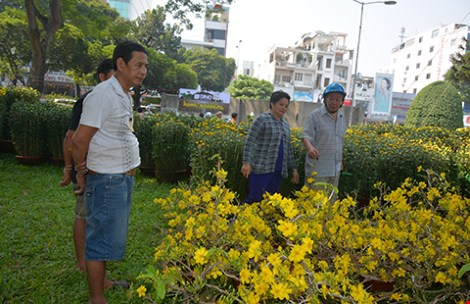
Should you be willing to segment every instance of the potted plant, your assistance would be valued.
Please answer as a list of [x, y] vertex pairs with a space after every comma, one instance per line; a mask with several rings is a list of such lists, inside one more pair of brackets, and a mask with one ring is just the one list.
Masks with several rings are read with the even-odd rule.
[[140, 156], [141, 160], [140, 171], [143, 175], [154, 176], [155, 174], [155, 162], [153, 158], [152, 143], [152, 130], [154, 126], [157, 121], [157, 117], [154, 115], [148, 115], [150, 116], [145, 116], [140, 119], [137, 115], [135, 118], [135, 134], [138, 140], [139, 144]]
[[10, 113], [10, 124], [12, 140], [17, 154], [16, 158], [21, 163], [32, 165], [42, 161], [46, 153], [45, 138], [45, 120], [46, 104], [42, 102], [32, 102], [34, 103], [20, 101], [22, 102], [16, 102], [11, 106]]
[[47, 122], [46, 127], [47, 136], [46, 138], [47, 142], [48, 150], [50, 154], [50, 159], [51, 163], [63, 166], [63, 140], [66, 133], [69, 128], [72, 117], [72, 107], [70, 106], [49, 102], [45, 104], [47, 108], [45, 117]]
[[155, 173], [157, 179], [161, 182], [168, 182], [173, 183], [189, 175], [189, 155], [188, 142], [190, 127], [182, 121], [177, 119], [176, 116], [172, 118], [167, 118], [157, 122], [152, 131], [152, 138], [153, 158], [156, 166]]
[[18, 101], [29, 102], [38, 102], [40, 96], [39, 92], [35, 90], [30, 88], [20, 87], [8, 87], [6, 88], [0, 88], [0, 143], [1, 143], [0, 147], [2, 152], [14, 153], [14, 147], [11, 136], [10, 125], [10, 111], [11, 107], [14, 103]]

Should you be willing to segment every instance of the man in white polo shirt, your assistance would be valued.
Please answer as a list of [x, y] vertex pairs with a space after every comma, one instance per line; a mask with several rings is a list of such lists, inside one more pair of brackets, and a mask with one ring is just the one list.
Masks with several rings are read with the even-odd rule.
[[113, 54], [114, 76], [96, 86], [94, 90], [84, 99], [83, 110], [79, 125], [73, 137], [73, 157], [77, 174], [78, 193], [84, 193], [87, 212], [85, 257], [90, 297], [90, 303], [97, 304], [107, 303], [104, 294], [104, 285], [106, 262], [110, 260], [118, 260], [123, 258], [126, 246], [132, 193], [135, 171], [140, 164], [138, 141], [132, 131], [133, 116], [132, 105], [132, 99], [129, 93], [131, 87], [141, 85], [146, 75], [148, 63], [146, 50], [139, 44], [131, 41], [126, 41], [117, 45]]

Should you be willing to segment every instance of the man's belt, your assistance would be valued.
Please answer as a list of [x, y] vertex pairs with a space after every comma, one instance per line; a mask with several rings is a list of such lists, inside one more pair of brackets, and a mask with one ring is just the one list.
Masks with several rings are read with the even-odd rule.
[[[137, 168], [133, 168], [135, 169], [132, 169], [122, 174], [125, 174], [129, 176], [135, 176], [137, 171]], [[87, 174], [92, 175], [100, 174], [98, 172], [91, 170], [88, 169], [87, 172]]]

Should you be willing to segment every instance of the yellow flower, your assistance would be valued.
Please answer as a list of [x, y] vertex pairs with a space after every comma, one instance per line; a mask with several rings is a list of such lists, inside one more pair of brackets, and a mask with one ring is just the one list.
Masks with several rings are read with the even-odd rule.
[[289, 293], [293, 292], [292, 291], [288, 286], [287, 284], [283, 283], [276, 283], [271, 286], [271, 293], [274, 297], [274, 298], [282, 300], [283, 299], [289, 300]]
[[195, 258], [196, 263], [203, 265], [207, 263], [207, 258], [206, 258], [208, 253], [207, 249], [203, 247], [200, 247], [195, 253], [194, 260]]
[[278, 229], [282, 232], [285, 237], [289, 237], [295, 235], [297, 232], [297, 226], [293, 223], [287, 221], [279, 220], [278, 222], [279, 224]]
[[240, 280], [242, 284], [248, 284], [250, 281], [250, 277], [251, 275], [249, 270], [245, 268], [240, 271]]
[[373, 298], [373, 297], [368, 294], [367, 291], [364, 290], [362, 285], [354, 286], [353, 284], [351, 287], [351, 295], [356, 302], [361, 303], [374, 303]]
[[261, 256], [261, 252], [262, 253], [260, 248], [261, 246], [261, 242], [257, 240], [254, 241], [249, 244], [248, 255], [249, 258], [254, 258], [255, 262], [259, 260], [257, 259]]
[[147, 290], [145, 286], [141, 285], [136, 291], [137, 291], [139, 297], [141, 297], [145, 296]]
[[289, 256], [289, 260], [293, 262], [300, 262], [304, 259], [305, 255], [305, 252], [302, 246], [300, 245], [294, 245]]
[[249, 292], [247, 297], [246, 302], [248, 304], [258, 304], [260, 300], [259, 296], [258, 296], [253, 292]]
[[447, 279], [445, 274], [443, 272], [439, 272], [436, 276], [435, 278], [435, 282], [445, 284]]

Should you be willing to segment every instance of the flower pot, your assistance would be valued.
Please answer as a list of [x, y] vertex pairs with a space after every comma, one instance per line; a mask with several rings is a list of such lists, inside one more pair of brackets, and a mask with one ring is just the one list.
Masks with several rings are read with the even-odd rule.
[[63, 167], [65, 163], [64, 162], [64, 158], [62, 157], [50, 157], [49, 159], [50, 163], [54, 165], [61, 166]]
[[0, 152], [7, 153], [15, 153], [15, 149], [12, 140], [3, 140], [1, 141], [0, 142]]
[[38, 165], [44, 162], [44, 158], [43, 157], [35, 156], [24, 156], [16, 155], [15, 157], [19, 164], [30, 166]]
[[157, 180], [161, 183], [175, 183], [179, 181], [183, 180], [189, 177], [191, 172], [191, 171], [186, 168], [184, 169], [178, 169], [173, 171], [169, 171], [159, 170], [157, 167], [155, 170], [155, 176]]
[[142, 175], [151, 177], [155, 177], [155, 167], [151, 167], [141, 166], [139, 168]]

